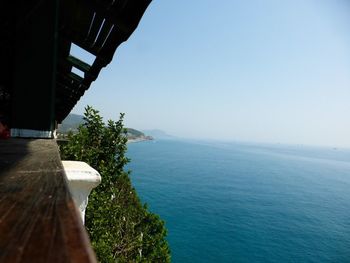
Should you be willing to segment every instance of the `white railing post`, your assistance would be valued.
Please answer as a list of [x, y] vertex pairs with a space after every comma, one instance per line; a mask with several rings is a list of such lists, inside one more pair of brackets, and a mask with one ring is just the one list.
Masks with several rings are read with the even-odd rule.
[[83, 223], [84, 223], [85, 219], [85, 212], [88, 202], [88, 197], [92, 189], [98, 186], [101, 181], [101, 177], [99, 173], [85, 162], [75, 161], [62, 161], [65, 173], [67, 178], [69, 189], [76, 204], [80, 211]]

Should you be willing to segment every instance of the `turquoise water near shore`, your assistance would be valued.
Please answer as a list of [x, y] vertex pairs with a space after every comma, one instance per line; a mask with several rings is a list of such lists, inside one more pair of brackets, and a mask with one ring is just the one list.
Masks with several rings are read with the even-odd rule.
[[350, 262], [350, 150], [341, 149], [298, 146], [267, 145], [196, 141], [165, 141], [160, 140], [128, 144], [128, 155], [132, 160], [127, 168], [132, 170], [131, 179], [143, 202], [147, 202], [151, 210], [160, 215], [166, 222], [168, 237], [172, 252], [172, 262]]

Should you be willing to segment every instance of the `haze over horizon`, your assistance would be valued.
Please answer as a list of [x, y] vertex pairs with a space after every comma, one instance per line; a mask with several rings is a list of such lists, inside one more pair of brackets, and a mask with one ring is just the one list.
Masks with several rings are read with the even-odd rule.
[[[85, 105], [90, 105], [99, 110], [105, 119], [117, 119], [120, 112], [125, 112], [125, 126], [142, 130], [159, 129], [180, 137], [295, 144], [320, 145], [350, 148], [350, 102], [350, 2], [342, 0], [329, 1], [325, 0], [289, 1], [238, 1], [226, 0], [219, 3], [212, 1], [179, 1], [153, 1], [143, 17], [137, 29], [127, 42], [118, 48], [111, 64], [102, 70], [99, 78], [84, 95], [71, 113], [83, 114]], [[75, 47], [71, 50], [85, 61], [89, 58]]]

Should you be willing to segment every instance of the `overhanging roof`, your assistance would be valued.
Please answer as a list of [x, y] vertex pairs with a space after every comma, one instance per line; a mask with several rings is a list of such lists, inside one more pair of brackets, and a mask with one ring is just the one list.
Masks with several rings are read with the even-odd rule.
[[[126, 41], [136, 28], [151, 0], [21, 0], [7, 1], [0, 4], [0, 99], [0, 114], [9, 111], [9, 117], [11, 108], [18, 107], [18, 103], [13, 105], [11, 97], [19, 75], [15, 65], [25, 60], [22, 56], [29, 53], [18, 52], [18, 42], [23, 41], [24, 37], [18, 35], [21, 30], [21, 26], [31, 21], [29, 17], [37, 16], [50, 4], [57, 2], [56, 13], [57, 20], [55, 32], [51, 32], [56, 42], [52, 80], [52, 86], [54, 90], [54, 107], [53, 119], [60, 122], [65, 118], [91, 84], [98, 76], [102, 68], [110, 63], [117, 48], [122, 42]], [[95, 56], [94, 62], [89, 64], [71, 55], [70, 51], [72, 42]], [[42, 60], [46, 53], [39, 51], [45, 47], [42, 43], [35, 49], [35, 37], [39, 35], [43, 39], [37, 26], [32, 26], [36, 35], [31, 36], [30, 48], [38, 54]], [[36, 82], [32, 82], [16, 93], [17, 97], [28, 94], [30, 89], [34, 91]], [[83, 72], [83, 77], [72, 72], [73, 67]], [[34, 61], [33, 56], [32, 63], [23, 64], [37, 66], [39, 62]], [[46, 78], [51, 69], [41, 73]], [[30, 69], [30, 74], [37, 71]], [[27, 30], [32, 27], [26, 25]], [[25, 47], [26, 43], [20, 44]], [[37, 115], [38, 110], [33, 112]], [[37, 9], [42, 11], [36, 13]], [[21, 83], [26, 83], [24, 79]]]
[[[59, 58], [57, 72], [56, 103], [55, 107], [57, 121], [61, 122], [68, 114], [80, 98], [98, 76], [101, 69], [111, 62], [116, 49], [122, 42], [126, 41], [136, 28], [142, 16], [151, 0], [63, 0], [60, 7], [59, 26], [58, 32], [60, 37], [58, 49]], [[96, 56], [92, 66], [69, 54], [71, 43], [75, 44]], [[83, 78], [72, 72], [72, 66], [84, 72]]]

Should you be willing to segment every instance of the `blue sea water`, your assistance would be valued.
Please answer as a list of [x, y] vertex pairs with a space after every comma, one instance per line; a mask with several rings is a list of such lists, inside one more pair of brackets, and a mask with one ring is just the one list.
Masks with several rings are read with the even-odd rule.
[[132, 160], [128, 168], [132, 170], [132, 181], [142, 201], [148, 203], [151, 210], [159, 215], [165, 220], [172, 254], [172, 262], [334, 262], [350, 262], [350, 150], [299, 146], [265, 145], [213, 142], [159, 140], [132, 144], [128, 144], [128, 155]]

